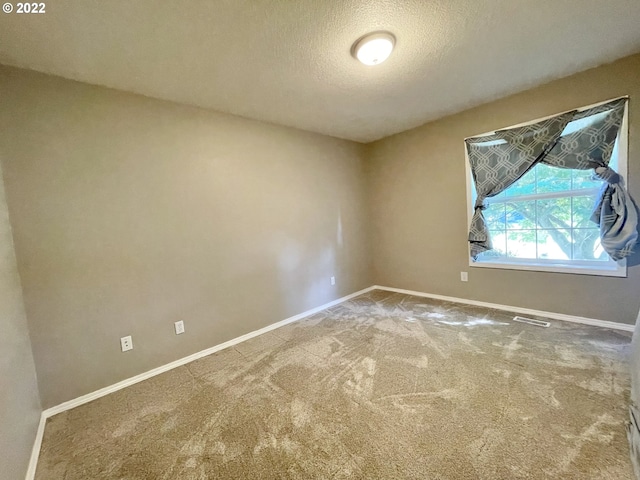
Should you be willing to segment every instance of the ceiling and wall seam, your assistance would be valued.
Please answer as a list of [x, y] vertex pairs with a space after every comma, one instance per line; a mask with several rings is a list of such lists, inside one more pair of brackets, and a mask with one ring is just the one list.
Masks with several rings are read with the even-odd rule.
[[[72, 0], [48, 4], [45, 15], [0, 14], [0, 63], [148, 96], [363, 143], [374, 141], [428, 122], [640, 51], [640, 3], [636, 0], [568, 0], [564, 2], [549, 0], [432, 0], [393, 0], [373, 3], [362, 0], [243, 2], [196, 1], [182, 2]], [[396, 38], [396, 48], [385, 63], [371, 68], [361, 64], [351, 56], [351, 46], [361, 35], [380, 30], [390, 31]]]

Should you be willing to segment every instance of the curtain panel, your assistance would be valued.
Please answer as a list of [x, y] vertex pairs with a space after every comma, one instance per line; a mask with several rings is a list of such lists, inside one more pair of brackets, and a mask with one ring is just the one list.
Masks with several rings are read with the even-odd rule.
[[561, 168], [585, 170], [593, 168], [595, 177], [605, 182], [591, 219], [599, 225], [602, 248], [616, 261], [630, 255], [638, 240], [638, 215], [636, 207], [625, 188], [622, 177], [608, 166], [623, 119], [628, 99], [619, 99], [581, 111], [572, 111], [549, 118], [533, 124], [501, 130], [487, 136], [465, 139], [470, 164], [477, 195], [469, 232], [470, 254], [475, 259], [479, 254], [492, 248], [488, 227], [482, 212], [485, 208], [485, 200], [503, 192], [539, 163]]

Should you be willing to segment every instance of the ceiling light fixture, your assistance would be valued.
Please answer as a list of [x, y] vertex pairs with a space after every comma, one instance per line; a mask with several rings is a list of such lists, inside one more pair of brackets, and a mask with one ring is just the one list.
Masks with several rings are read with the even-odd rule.
[[380, 31], [367, 34], [359, 39], [353, 44], [352, 51], [352, 55], [362, 63], [370, 66], [379, 64], [383, 62], [390, 56], [395, 44], [395, 37], [390, 32]]

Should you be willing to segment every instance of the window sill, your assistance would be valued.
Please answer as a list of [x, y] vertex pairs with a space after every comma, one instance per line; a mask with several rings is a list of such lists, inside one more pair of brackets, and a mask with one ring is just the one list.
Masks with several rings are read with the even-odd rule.
[[475, 262], [470, 259], [469, 263], [469, 267], [515, 270], [545, 272], [571, 274], [627, 278], [627, 272], [626, 261], [614, 268], [594, 268], [590, 266], [568, 265], [556, 265], [528, 263], [487, 262], [489, 261], [479, 262]]

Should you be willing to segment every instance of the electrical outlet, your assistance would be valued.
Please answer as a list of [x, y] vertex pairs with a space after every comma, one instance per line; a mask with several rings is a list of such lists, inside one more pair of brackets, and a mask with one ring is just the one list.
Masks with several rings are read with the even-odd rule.
[[123, 337], [120, 339], [122, 352], [128, 351], [133, 349], [133, 345], [132, 338], [131, 336], [125, 336], [127, 337]]
[[185, 332], [184, 321], [178, 321], [174, 323], [174, 325], [176, 336]]
[[468, 272], [461, 272], [461, 281], [463, 282], [467, 282], [468, 280]]
[[336, 281], [335, 276], [331, 276], [330, 279], [330, 281], [331, 285], [335, 285], [336, 283]]

